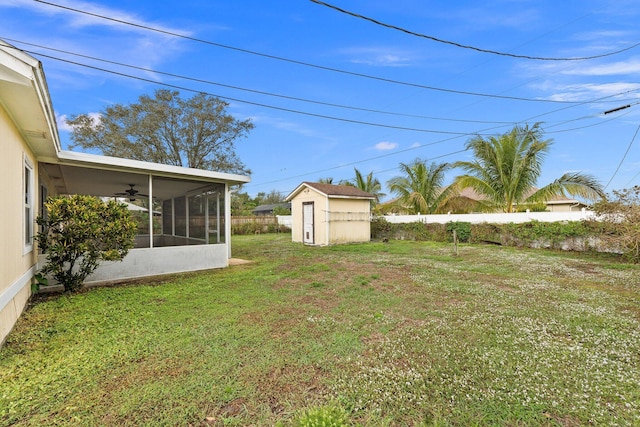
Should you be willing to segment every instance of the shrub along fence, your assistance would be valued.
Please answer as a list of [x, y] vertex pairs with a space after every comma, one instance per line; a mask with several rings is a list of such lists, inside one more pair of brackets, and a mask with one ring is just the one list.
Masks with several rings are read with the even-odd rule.
[[546, 248], [581, 251], [620, 252], [616, 245], [608, 244], [608, 233], [604, 224], [594, 220], [551, 222], [530, 221], [525, 223], [506, 223], [502, 224], [484, 223], [475, 224], [467, 222], [431, 223], [418, 222], [404, 223], [391, 223], [382, 217], [376, 217], [371, 220], [371, 235], [373, 239], [386, 239], [452, 242], [454, 229], [460, 242], [479, 243], [486, 243], [513, 246]]
[[263, 233], [267, 233], [290, 232], [290, 228], [284, 225], [279, 224], [278, 218], [275, 216], [231, 216], [231, 233], [235, 235], [258, 234]]

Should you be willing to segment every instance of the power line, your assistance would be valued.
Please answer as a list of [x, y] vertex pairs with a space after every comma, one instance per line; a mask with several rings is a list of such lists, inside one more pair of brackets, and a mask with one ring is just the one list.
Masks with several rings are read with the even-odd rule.
[[262, 53], [245, 49], [222, 44], [173, 32], [127, 21], [103, 15], [53, 3], [42, 0], [36, 0], [34, 1], [67, 10], [139, 28], [196, 42], [244, 53], [312, 68], [344, 74], [389, 83], [430, 90], [463, 95], [503, 99], [520, 101], [557, 103], [566, 104], [574, 104], [577, 102], [569, 101], [552, 100], [536, 98], [530, 98], [491, 94], [442, 88], [397, 80], [355, 72], [320, 65], [269, 54]]
[[[572, 128], [553, 131], [547, 131], [544, 133], [551, 134], [562, 133], [584, 129], [597, 126], [611, 121], [616, 120], [629, 113], [624, 114], [616, 117], [612, 117], [606, 120], [604, 120], [588, 125]], [[570, 120], [550, 126], [551, 127], [559, 126], [564, 124], [585, 118], [585, 117], [581, 118]], [[592, 118], [597, 116], [591, 116]]]
[[178, 85], [155, 81], [151, 79], [145, 78], [94, 66], [52, 56], [36, 52], [25, 50], [20, 50], [23, 52], [91, 69], [141, 81], [158, 85], [169, 87], [194, 93], [201, 93], [230, 101], [297, 114], [313, 117], [349, 123], [377, 127], [416, 132], [463, 136], [469, 133], [408, 127], [369, 122], [326, 115], [308, 112], [250, 101], [232, 97], [219, 95]]
[[580, 61], [596, 59], [615, 55], [632, 49], [640, 45], [640, 42], [619, 50], [602, 54], [584, 57], [544, 57], [525, 55], [521, 55], [486, 49], [442, 39], [432, 36], [419, 33], [393, 25], [385, 23], [369, 17], [353, 12], [344, 9], [319, 0], [309, 0], [312, 2], [330, 8], [347, 15], [368, 21], [381, 26], [406, 33], [407, 34], [431, 40], [437, 42], [475, 51], [497, 55], [522, 59], [545, 61]]
[[637, 135], [640, 130], [640, 125], [639, 125], [635, 132], [633, 137], [628, 146], [626, 151], [625, 152], [614, 173], [604, 188], [606, 189], [611, 183], [614, 178], [617, 174], [620, 169], [634, 142]]
[[[430, 146], [457, 139], [466, 135], [460, 135], [425, 144], [423, 144], [390, 153], [356, 161], [329, 168], [306, 173], [294, 176], [256, 184], [252, 182], [249, 186], [261, 186], [287, 180], [325, 172], [375, 160]], [[589, 101], [583, 103], [600, 102], [608, 98], [614, 97], [636, 91], [640, 89], [633, 89], [620, 93], [606, 96]], [[565, 107], [522, 120], [516, 123], [525, 123], [537, 118], [563, 110], [570, 107]], [[434, 158], [439, 158], [468, 151], [465, 149], [447, 153]], [[465, 136], [477, 135], [481, 135], [482, 133], [493, 128], [486, 128], [476, 132], [469, 133]], [[584, 116], [579, 118], [563, 121], [552, 126], [557, 126], [585, 118]], [[599, 122], [595, 124], [583, 127], [591, 127], [605, 123], [620, 117], [620, 115], [607, 120]], [[397, 167], [393, 168], [377, 172], [382, 172], [396, 169]], [[562, 132], [562, 131], [551, 132], [551, 133]]]
[[6, 37], [0, 36], [1, 39], [47, 50], [110, 64], [176, 78], [238, 90], [262, 95], [309, 103], [326, 106], [359, 111], [381, 114], [413, 118], [455, 122], [487, 124], [513, 124], [513, 122], [506, 122], [448, 118], [418, 115], [385, 111], [326, 102], [256, 90], [192, 77], [142, 67], [73, 52], [31, 43]]

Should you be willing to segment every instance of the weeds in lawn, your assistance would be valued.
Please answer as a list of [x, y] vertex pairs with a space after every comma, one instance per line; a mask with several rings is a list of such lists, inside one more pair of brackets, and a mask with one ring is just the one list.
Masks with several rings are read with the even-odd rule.
[[255, 261], [227, 269], [172, 277], [161, 283], [95, 289], [72, 296], [63, 295], [34, 301], [0, 351], [0, 425], [283, 425], [356, 425], [379, 426], [416, 425], [640, 425], [640, 266], [618, 263], [613, 258], [487, 246], [460, 245], [460, 257], [452, 257], [449, 245], [407, 241], [318, 248], [292, 244], [284, 234], [234, 237], [234, 256]]

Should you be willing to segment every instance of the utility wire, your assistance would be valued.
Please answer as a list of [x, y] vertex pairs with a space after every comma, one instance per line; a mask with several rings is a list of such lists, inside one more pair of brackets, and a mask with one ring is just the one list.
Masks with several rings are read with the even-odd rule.
[[509, 96], [483, 93], [442, 88], [414, 83], [397, 80], [350, 71], [315, 64], [250, 50], [231, 46], [193, 37], [165, 30], [110, 17], [103, 15], [53, 3], [42, 0], [34, 0], [37, 2], [59, 8], [135, 27], [167, 35], [231, 50], [294, 64], [353, 76], [363, 78], [395, 84], [442, 92], [473, 96], [512, 100], [520, 101], [574, 104], [577, 102], [570, 101], [550, 100], [546, 99]]
[[194, 93], [200, 93], [226, 100], [282, 111], [319, 118], [350, 123], [392, 129], [425, 133], [443, 134], [465, 136], [469, 133], [418, 128], [390, 125], [356, 120], [314, 113], [255, 102], [232, 97], [219, 95], [178, 85], [161, 82], [146, 78], [132, 75], [103, 68], [77, 62], [27, 50], [20, 50], [23, 52], [91, 69], [116, 75], [123, 77], [134, 79], [158, 85], [169, 87]]
[[[513, 122], [476, 120], [448, 118], [418, 115], [394, 112], [344, 105], [279, 94], [236, 86], [172, 73], [152, 69], [123, 63], [54, 48], [22, 41], [6, 37], [0, 36], [0, 39], [48, 50], [69, 55], [106, 63], [138, 70], [151, 73], [207, 84], [263, 95], [297, 101], [338, 108], [381, 114], [405, 117], [443, 121], [486, 124], [513, 124]], [[29, 52], [37, 55], [39, 53]]]
[[[453, 132], [395, 126], [354, 120], [323, 115], [285, 108], [229, 97], [221, 96], [177, 85], [159, 82], [149, 79], [141, 77], [80, 63], [35, 52], [19, 49], [9, 45], [1, 44], [3, 46], [16, 49], [26, 53], [38, 55], [59, 61], [121, 76], [159, 85], [170, 87], [195, 93], [202, 93], [224, 99], [256, 106], [321, 118], [351, 123], [401, 130], [430, 133], [455, 135], [454, 137], [402, 150], [397, 151], [383, 155], [320, 171], [315, 173], [341, 168], [347, 166], [377, 159], [424, 147], [441, 143], [464, 136], [478, 135], [487, 130], [495, 129], [495, 127], [472, 133], [468, 132]], [[601, 99], [580, 103], [583, 104], [594, 102], [622, 94], [617, 94], [599, 98]], [[614, 175], [615, 176], [633, 143], [633, 139]], [[571, 107], [564, 107], [551, 112], [545, 113], [532, 118], [535, 118]], [[455, 154], [466, 151], [466, 149], [443, 155], [448, 155]], [[623, 92], [623, 94], [629, 93], [640, 89], [634, 89]], [[284, 180], [284, 179], [268, 182], [270, 183]], [[309, 172], [299, 176], [309, 175]], [[613, 176], [607, 185], [607, 187], [613, 178]], [[265, 185], [265, 183], [257, 185]]]
[[640, 45], [640, 42], [619, 50], [597, 55], [582, 57], [544, 57], [515, 54], [486, 49], [442, 39], [432, 36], [419, 33], [393, 25], [385, 23], [369, 17], [353, 12], [344, 9], [328, 3], [318, 0], [309, 0], [312, 2], [330, 8], [347, 15], [368, 21], [381, 26], [406, 33], [407, 34], [431, 40], [437, 42], [475, 51], [497, 55], [516, 58], [543, 61], [580, 61], [596, 59], [615, 55], [632, 49]]
[[[451, 137], [425, 144], [421, 144], [416, 146], [373, 157], [352, 162], [333, 167], [306, 173], [294, 176], [261, 183], [251, 183], [247, 186], [257, 187], [287, 180], [338, 169], [390, 156], [427, 147], [457, 139], [465, 135]], [[633, 89], [620, 93], [606, 96], [590, 101], [584, 102], [584, 104], [603, 101], [608, 98], [614, 97], [640, 90], [640, 89]], [[572, 107], [565, 107], [525, 119], [517, 123], [525, 123], [537, 118], [557, 112]], [[443, 155], [432, 158], [434, 159], [456, 154], [466, 152], [467, 148], [443, 154]], [[482, 133], [494, 128], [486, 128], [475, 132], [469, 133], [465, 136], [478, 135], [482, 135]], [[557, 126], [585, 118], [584, 116], [577, 119], [573, 119], [558, 123], [553, 126]], [[588, 127], [599, 125], [618, 118], [618, 116], [605, 121], [602, 121]], [[396, 167], [384, 171], [396, 169]]]
[[[559, 130], [553, 131], [545, 131], [546, 134], [550, 134], [563, 133], [573, 131], [580, 130], [597, 126], [611, 121], [616, 120], [623, 116], [624, 116], [630, 113], [628, 112], [619, 116], [610, 118], [591, 124], [578, 127]], [[578, 119], [570, 120], [547, 127], [547, 128], [552, 127], [559, 126], [577, 120], [581, 120], [581, 118]], [[594, 117], [596, 116], [591, 116]]]
[[615, 176], [616, 176], [628, 154], [640, 130], [640, 125], [639, 125], [635, 132], [633, 137], [628, 146], [626, 151], [625, 152], [614, 173], [604, 188], [606, 189], [611, 183]]

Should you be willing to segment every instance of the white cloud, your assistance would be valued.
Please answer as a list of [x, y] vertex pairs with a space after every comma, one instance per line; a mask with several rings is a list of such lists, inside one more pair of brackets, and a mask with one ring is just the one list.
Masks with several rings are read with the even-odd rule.
[[380, 142], [375, 145], [375, 149], [381, 151], [385, 151], [392, 150], [398, 147], [398, 144], [396, 143], [384, 141]]
[[573, 67], [560, 72], [566, 75], [593, 76], [627, 75], [632, 74], [640, 74], [640, 60], [636, 58], [625, 61], [620, 61], [607, 64], [603, 64], [591, 66], [586, 66], [582, 65], [577, 67]]
[[[159, 32], [151, 31], [142, 27], [154, 28], [164, 32], [189, 36], [191, 31], [171, 27], [158, 22], [151, 21], [123, 9], [100, 5], [84, 1], [59, 0], [57, 3], [64, 7], [58, 7], [30, 0], [0, 0], [0, 16], [3, 9], [12, 8], [30, 11], [32, 16], [47, 16], [44, 20], [30, 18], [30, 25], [24, 28], [17, 26], [8, 28], [16, 41], [10, 41], [20, 47], [20, 41], [43, 46], [54, 46], [58, 49], [84, 55], [92, 56], [148, 68], [155, 68], [160, 64], [174, 58], [188, 47], [181, 38]], [[84, 63], [91, 63], [89, 59], [44, 50], [46, 54]], [[73, 75], [95, 76], [96, 71], [81, 67], [72, 66]], [[130, 25], [62, 8], [65, 7], [136, 24]], [[51, 69], [71, 67], [55, 61], [49, 68], [49, 75], [53, 74]], [[147, 77], [156, 80], [160, 80], [159, 76], [147, 73]], [[105, 67], [104, 63], [99, 62], [90, 65]], [[25, 49], [34, 49], [33, 45], [25, 45]], [[0, 27], [4, 24], [0, 18]], [[125, 72], [130, 73], [128, 68]]]
[[130, 13], [114, 8], [104, 6], [91, 2], [67, 0], [60, 0], [55, 3], [63, 7], [58, 7], [30, 0], [0, 0], [0, 7], [18, 7], [22, 9], [30, 9], [51, 16], [59, 15], [67, 19], [67, 24], [73, 26], [79, 27], [94, 26], [107, 26], [116, 29], [131, 32], [147, 33], [149, 31], [142, 28], [129, 25], [74, 11], [69, 9], [74, 9], [97, 15], [106, 16], [118, 20], [132, 23], [141, 26], [153, 27], [165, 31], [187, 35], [191, 32], [172, 28], [140, 18]]
[[583, 84], [574, 84], [555, 87], [552, 91], [555, 92], [548, 98], [557, 101], [581, 101], [587, 99], [597, 99], [605, 97], [611, 97], [611, 99], [615, 99], [614, 95], [619, 95], [627, 98], [631, 96], [640, 96], [638, 93], [630, 93], [628, 92], [640, 90], [640, 83], [616, 82], [611, 83], [598, 84], [591, 83]]
[[375, 66], [393, 67], [410, 66], [415, 56], [406, 50], [388, 47], [355, 47], [353, 48], [343, 49], [341, 53], [350, 56], [349, 62]]

